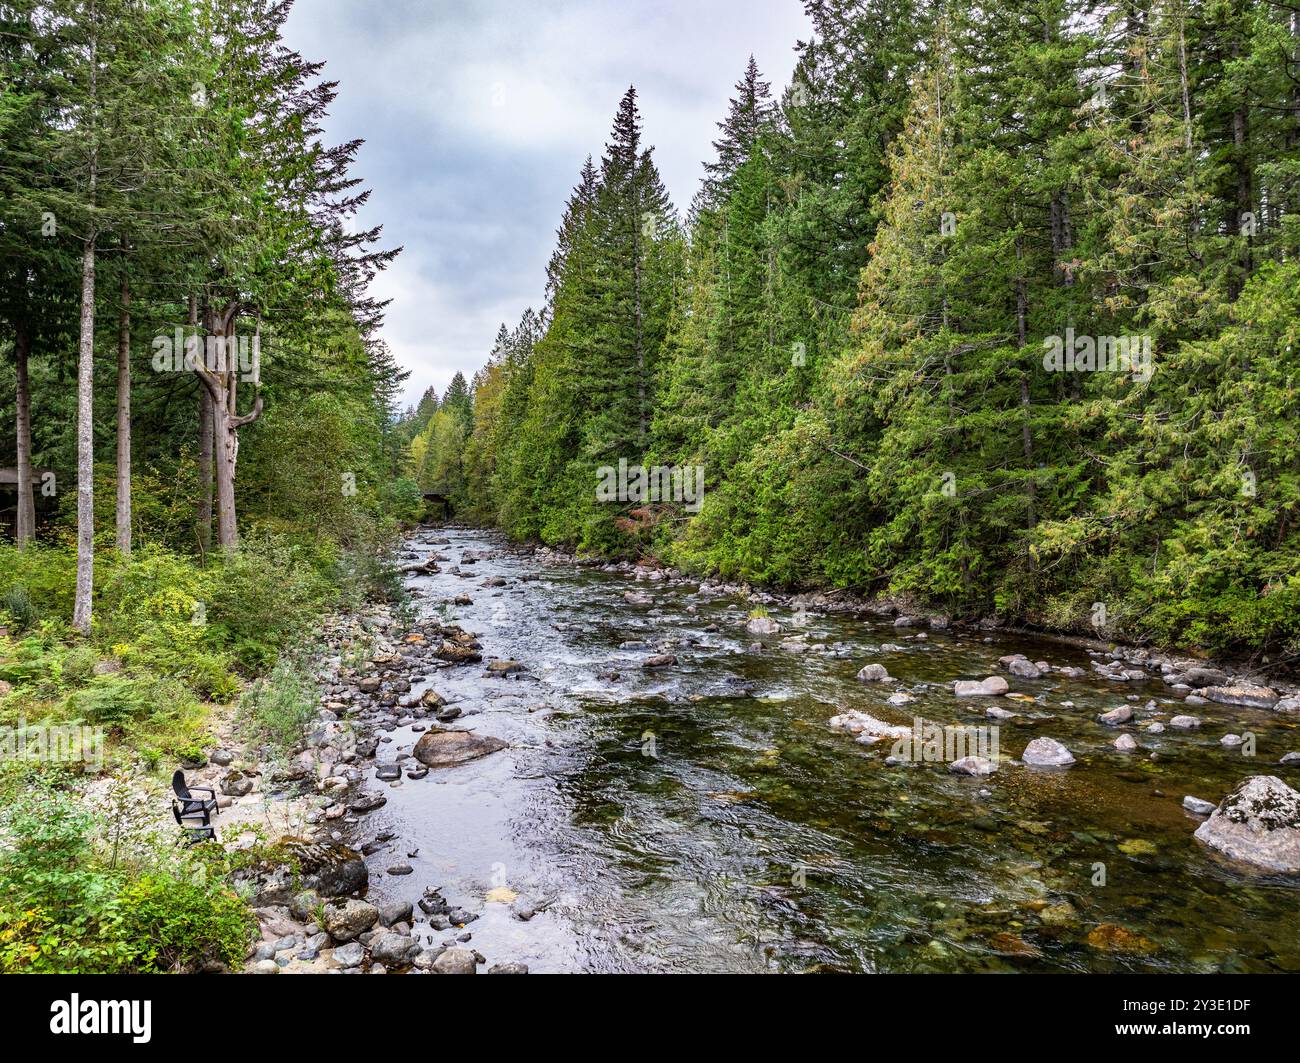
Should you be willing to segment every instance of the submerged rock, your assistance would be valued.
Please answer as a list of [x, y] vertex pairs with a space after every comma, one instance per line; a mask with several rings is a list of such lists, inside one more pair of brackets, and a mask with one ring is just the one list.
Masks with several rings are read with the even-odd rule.
[[997, 766], [995, 762], [987, 758], [975, 756], [968, 756], [951, 762], [948, 767], [950, 773], [972, 776], [985, 776], [993, 773]]
[[1027, 765], [1039, 767], [1067, 767], [1075, 763], [1075, 758], [1063, 744], [1049, 737], [1037, 737], [1030, 742], [1022, 755], [1022, 761]]
[[1223, 800], [1210, 817], [1195, 832], [1196, 839], [1234, 860], [1272, 871], [1292, 874], [1300, 872], [1300, 794], [1276, 776], [1259, 775], [1249, 778]]
[[1195, 729], [1200, 727], [1201, 721], [1198, 717], [1187, 715], [1176, 715], [1169, 721], [1170, 726], [1181, 729]]
[[478, 758], [508, 747], [508, 743], [495, 737], [478, 735], [469, 731], [436, 729], [425, 732], [414, 746], [413, 755], [429, 768], [448, 767]]
[[1123, 953], [1151, 953], [1159, 950], [1156, 944], [1136, 933], [1116, 924], [1104, 923], [1092, 929], [1086, 936], [1086, 941], [1089, 946], [1100, 951]]
[[1127, 706], [1122, 706], [1099, 714], [1097, 718], [1102, 723], [1108, 726], [1118, 726], [1130, 721], [1133, 717], [1133, 711], [1131, 707]]
[[844, 713], [831, 718], [830, 725], [833, 729], [843, 730], [856, 736], [863, 736], [873, 740], [885, 738], [900, 738], [912, 735], [912, 729], [906, 726], [889, 724], [866, 713], [853, 710]]

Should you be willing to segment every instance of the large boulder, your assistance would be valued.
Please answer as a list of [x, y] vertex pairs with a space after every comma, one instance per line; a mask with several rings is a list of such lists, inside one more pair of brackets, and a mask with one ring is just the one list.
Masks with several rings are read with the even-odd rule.
[[1276, 776], [1259, 775], [1249, 778], [1222, 801], [1210, 817], [1194, 833], [1198, 840], [1233, 860], [1271, 871], [1291, 874], [1300, 873], [1300, 794]]
[[438, 768], [456, 765], [484, 756], [507, 747], [508, 743], [495, 737], [479, 735], [469, 731], [432, 729], [418, 739], [413, 751], [414, 757], [430, 768]]
[[368, 883], [368, 872], [362, 853], [343, 844], [294, 841], [286, 843], [297, 864], [302, 888], [314, 891], [322, 897], [330, 898], [341, 897], [364, 889]]
[[992, 676], [980, 681], [955, 681], [953, 693], [958, 697], [987, 696], [999, 696], [1005, 694], [1009, 689], [1009, 685], [1005, 679], [997, 676]]

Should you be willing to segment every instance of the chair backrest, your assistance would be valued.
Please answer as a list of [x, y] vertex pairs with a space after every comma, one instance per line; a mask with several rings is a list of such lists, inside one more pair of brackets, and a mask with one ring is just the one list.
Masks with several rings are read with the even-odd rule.
[[172, 783], [172, 788], [177, 797], [186, 800], [191, 799], [192, 796], [186, 783], [183, 771], [179, 769], [174, 772]]

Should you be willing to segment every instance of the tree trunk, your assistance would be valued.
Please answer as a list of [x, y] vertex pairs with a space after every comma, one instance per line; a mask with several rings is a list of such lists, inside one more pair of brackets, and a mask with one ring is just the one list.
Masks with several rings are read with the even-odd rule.
[[32, 474], [31, 399], [29, 376], [30, 334], [24, 321], [16, 326], [14, 338], [15, 365], [17, 378], [16, 402], [17, 504], [16, 542], [20, 548], [35, 539], [35, 513]]
[[221, 311], [208, 310], [205, 314], [205, 330], [209, 338], [215, 338], [216, 366], [206, 366], [206, 357], [194, 366], [209, 395], [211, 412], [216, 488], [218, 545], [224, 550], [234, 549], [238, 544], [238, 535], [234, 484], [238, 453], [238, 430], [261, 415], [263, 404], [260, 386], [260, 315], [258, 320], [251, 374], [255, 390], [253, 411], [243, 415], [237, 413], [238, 376], [240, 369], [234, 347], [239, 304], [233, 303]]
[[[1027, 525], [1032, 530], [1036, 525], [1036, 471], [1034, 467], [1034, 453], [1031, 422], [1032, 412], [1029, 370], [1022, 367], [1020, 375], [1020, 403], [1022, 418], [1022, 452], [1028, 476], [1027, 487], [1027, 500], [1028, 504]], [[1015, 284], [1017, 327], [1017, 347], [1023, 354], [1027, 341], [1027, 324], [1028, 306], [1025, 282], [1022, 271], [1023, 257], [1019, 236], [1016, 238], [1015, 247], [1018, 266]]]
[[132, 546], [131, 466], [131, 385], [130, 362], [130, 289], [125, 264], [121, 281], [118, 344], [116, 407], [117, 411], [116, 493], [116, 547], [124, 557], [130, 557]]
[[229, 550], [237, 547], [238, 535], [235, 505], [234, 483], [238, 449], [238, 435], [225, 403], [213, 402], [214, 444], [216, 469], [218, 545], [223, 549]]
[[[205, 561], [211, 550], [213, 471], [213, 427], [212, 398], [208, 388], [200, 378], [199, 399], [199, 427], [198, 452], [199, 494], [197, 510], [197, 533], [201, 554]], [[197, 332], [198, 316], [197, 298], [191, 296], [189, 306], [189, 323]]]
[[73, 627], [87, 635], [91, 629], [94, 561], [94, 523], [93, 490], [94, 459], [93, 448], [93, 381], [95, 272], [95, 240], [93, 236], [84, 241], [82, 263], [82, 283], [79, 344], [77, 438], [78, 442], [77, 569], [73, 619]]

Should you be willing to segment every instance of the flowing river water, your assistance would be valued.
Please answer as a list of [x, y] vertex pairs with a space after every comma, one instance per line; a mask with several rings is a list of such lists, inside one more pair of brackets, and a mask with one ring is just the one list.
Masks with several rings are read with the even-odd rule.
[[[667, 585], [572, 565], [545, 565], [485, 532], [449, 529], [420, 533], [410, 549], [449, 558], [439, 574], [408, 578], [420, 610], [478, 634], [484, 657], [521, 661], [524, 678], [486, 678], [481, 664], [442, 669], [428, 682], [465, 714], [451, 725], [507, 740], [509, 749], [386, 788], [387, 805], [368, 817], [367, 829], [393, 832], [393, 844], [370, 856], [371, 900], [417, 900], [429, 885], [480, 917], [465, 928], [490, 963], [523, 962], [533, 971], [1300, 971], [1300, 885], [1227, 867], [1191, 837], [1200, 820], [1180, 807], [1187, 793], [1216, 802], [1249, 774], [1278, 774], [1295, 785], [1296, 768], [1277, 765], [1280, 755], [1300, 747], [1300, 720], [1218, 704], [1185, 709], [1160, 680], [1121, 684], [1099, 677], [1010, 679], [1016, 698], [953, 698], [951, 681], [999, 674], [998, 657], [1011, 653], [1088, 669], [1087, 653], [1059, 643], [974, 631], [902, 631], [885, 620], [771, 610], [786, 633], [757, 640], [742, 629], [751, 604], [738, 595], [700, 594], [697, 584]], [[1000, 724], [1000, 770], [982, 779], [950, 774], [945, 763], [885, 764], [891, 742], [865, 747], [827, 722], [854, 707], [899, 725], [914, 719], [985, 725], [993, 703], [1021, 714]], [[1067, 744], [1078, 763], [1057, 771], [1024, 767], [1018, 759], [1027, 741], [1043, 734]], [[1203, 718], [1200, 730], [1147, 735], [1134, 725], [1184, 711]], [[410, 751], [420, 734], [408, 726], [386, 733], [377, 761]], [[1128, 703], [1138, 716], [1120, 730], [1098, 724], [1096, 714]], [[871, 661], [886, 665], [894, 684], [859, 683], [855, 673]], [[1229, 731], [1257, 736], [1253, 759], [1218, 742]], [[641, 662], [664, 649], [678, 658], [671, 668], [646, 669]], [[434, 944], [459, 934], [418, 924], [417, 936]], [[1112, 744], [1121, 730], [1137, 737], [1140, 749], [1122, 754]], [[780, 648], [792, 630], [806, 637], [806, 652]], [[902, 708], [885, 703], [899, 689], [917, 698]], [[415, 867], [408, 877], [384, 873], [397, 862]]]

